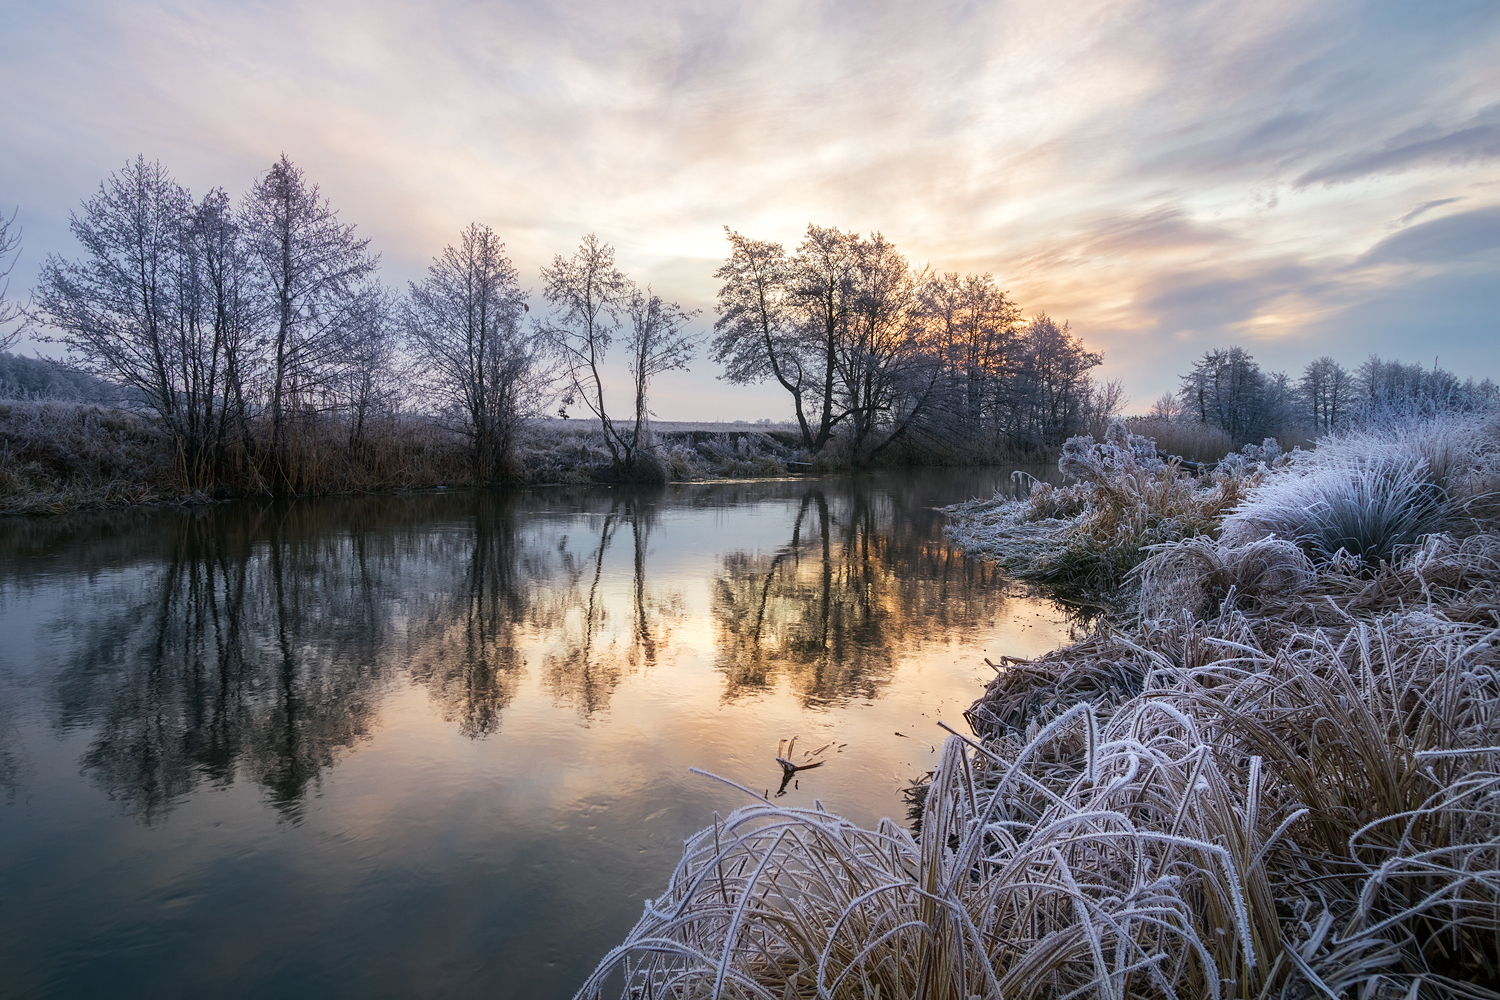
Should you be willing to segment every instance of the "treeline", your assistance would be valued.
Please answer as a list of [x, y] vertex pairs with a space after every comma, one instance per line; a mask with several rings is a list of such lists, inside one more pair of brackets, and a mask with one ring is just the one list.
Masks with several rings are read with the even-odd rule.
[[[379, 257], [285, 155], [236, 199], [218, 187], [197, 198], [143, 156], [105, 180], [70, 221], [83, 253], [75, 259], [48, 255], [28, 310], [0, 297], [0, 317], [12, 342], [23, 324], [68, 351], [68, 377], [27, 370], [4, 387], [10, 397], [99, 398], [102, 385], [149, 415], [169, 440], [183, 491], [295, 494], [394, 478], [411, 459], [389, 443], [404, 433], [409, 452], [431, 442], [434, 425], [462, 436], [473, 483], [523, 479], [518, 443], [530, 417], [577, 407], [600, 422], [607, 478], [653, 480], [669, 474], [650, 426], [649, 391], [655, 376], [687, 366], [698, 348], [692, 312], [637, 285], [615, 265], [613, 248], [590, 234], [571, 257], [559, 255], [540, 273], [550, 316], [533, 318], [518, 273], [493, 230], [473, 223], [435, 257], [426, 277], [398, 292], [378, 280]], [[913, 455], [967, 459], [1057, 444], [1118, 408], [1119, 386], [1098, 386], [1089, 374], [1103, 359], [1045, 314], [1025, 322], [1018, 305], [987, 276], [917, 271], [885, 238], [812, 226], [796, 252], [731, 233], [711, 353], [734, 383], [774, 378], [789, 394], [806, 457], [826, 464]], [[610, 351], [623, 349], [630, 378], [625, 404], [608, 399], [602, 368]], [[0, 263], [13, 262], [20, 236], [8, 221], [0, 231]]]
[[[467, 439], [471, 482], [489, 483], [516, 479], [518, 430], [551, 399], [580, 403], [600, 419], [616, 477], [661, 477], [660, 466], [649, 467], [648, 387], [653, 376], [688, 363], [694, 340], [682, 331], [692, 314], [637, 286], [613, 264], [613, 249], [590, 235], [572, 258], [557, 257], [542, 273], [551, 319], [527, 323], [527, 296], [499, 238], [487, 227], [473, 223], [434, 259], [426, 277], [400, 294], [377, 280], [379, 258], [284, 155], [237, 201], [218, 188], [197, 200], [160, 165], [140, 158], [106, 180], [70, 222], [84, 253], [77, 259], [47, 256], [26, 319], [67, 349], [75, 390], [94, 385], [79, 378], [111, 383], [152, 415], [170, 441], [183, 490], [299, 494], [398, 473], [404, 456], [392, 453], [392, 439], [429, 439], [433, 420]], [[623, 339], [630, 355], [635, 420], [623, 427], [610, 421], [599, 365], [615, 339]], [[0, 251], [13, 263], [18, 233], [0, 231]], [[35, 372], [10, 394], [34, 397]]]
[[732, 254], [716, 275], [721, 281], [712, 353], [731, 382], [773, 381], [788, 393], [806, 449], [818, 452], [837, 437], [855, 458], [872, 458], [903, 439], [935, 452], [960, 452], [971, 457], [1056, 444], [1108, 418], [1122, 401], [1119, 384], [1097, 385], [1089, 373], [1102, 362], [1102, 354], [1088, 351], [1068, 327], [1043, 314], [1024, 322], [1020, 307], [987, 275], [918, 271], [879, 233], [866, 236], [810, 224], [803, 242], [790, 254], [781, 244], [752, 239], [726, 229]]
[[24, 400], [61, 400], [109, 404], [125, 402], [118, 386], [74, 369], [64, 364], [46, 359], [28, 357], [0, 350], [0, 398]]
[[[692, 312], [639, 286], [617, 267], [613, 248], [592, 235], [539, 271], [548, 315], [531, 317], [527, 291], [497, 234], [475, 222], [435, 256], [425, 278], [398, 292], [378, 280], [379, 258], [292, 161], [282, 156], [237, 199], [217, 187], [198, 199], [143, 156], [106, 180], [70, 219], [81, 257], [47, 256], [29, 307], [20, 307], [3, 284], [20, 246], [13, 219], [0, 219], [0, 353], [26, 328], [67, 349], [66, 368], [0, 356], [0, 393], [12, 399], [70, 398], [103, 401], [107, 386], [164, 437], [176, 487], [187, 493], [284, 495], [458, 481], [483, 484], [531, 479], [573, 461], [591, 478], [661, 482], [679, 466], [651, 432], [650, 387], [657, 375], [687, 367], [699, 348]], [[1104, 357], [1047, 314], [1031, 317], [988, 275], [916, 269], [884, 236], [811, 225], [795, 249], [729, 231], [709, 354], [730, 383], [771, 382], [786, 392], [803, 458], [824, 467], [873, 462], [976, 462], [1043, 450], [1084, 432], [1099, 437], [1124, 400], [1120, 384], [1093, 377]], [[1374, 358], [1351, 372], [1323, 357], [1298, 378], [1265, 371], [1241, 348], [1207, 352], [1152, 411], [1157, 422], [1213, 430], [1209, 451], [1272, 436], [1326, 431], [1383, 409], [1481, 406], [1495, 395], [1495, 385]], [[589, 443], [521, 447], [535, 416], [573, 408], [599, 421]], [[630, 377], [623, 406], [601, 374], [611, 351], [623, 351]], [[62, 418], [50, 411], [22, 444], [0, 439], [6, 455], [36, 452], [33, 439]], [[69, 457], [53, 447], [49, 468], [66, 470]]]
[[1193, 423], [1222, 431], [1234, 445], [1261, 441], [1267, 437], [1311, 436], [1391, 418], [1483, 409], [1500, 399], [1500, 387], [1490, 380], [1461, 379], [1442, 368], [1388, 361], [1372, 354], [1365, 362], [1349, 370], [1327, 355], [1308, 364], [1296, 379], [1285, 373], [1264, 371], [1249, 353], [1239, 347], [1206, 351], [1180, 379], [1179, 391], [1161, 396], [1151, 408], [1150, 416], [1165, 422]]

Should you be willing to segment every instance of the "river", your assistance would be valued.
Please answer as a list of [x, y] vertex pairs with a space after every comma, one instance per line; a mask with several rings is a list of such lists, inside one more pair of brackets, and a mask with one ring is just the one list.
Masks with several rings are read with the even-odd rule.
[[689, 772], [694, 766], [775, 796], [782, 779], [777, 750], [819, 767], [797, 773], [778, 801], [825, 807], [862, 823], [905, 814], [900, 791], [935, 765], [941, 719], [963, 730], [962, 713], [992, 674], [983, 657], [1038, 654], [1066, 641], [1068, 626], [1058, 606], [1009, 586], [998, 571], [947, 546], [936, 507], [1006, 487], [1008, 469], [940, 470], [643, 488], [571, 487], [140, 510], [0, 522], [0, 997], [568, 997], [665, 884], [687, 836], [747, 801], [741, 792]]

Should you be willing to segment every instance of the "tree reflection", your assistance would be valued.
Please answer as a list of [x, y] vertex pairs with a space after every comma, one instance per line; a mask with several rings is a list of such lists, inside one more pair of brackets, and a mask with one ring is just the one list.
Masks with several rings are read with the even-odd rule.
[[852, 487], [836, 493], [811, 483], [800, 498], [789, 541], [772, 554], [739, 550], [725, 555], [713, 589], [712, 612], [716, 629], [717, 665], [726, 678], [725, 698], [733, 699], [771, 686], [782, 676], [806, 704], [831, 703], [878, 696], [900, 659], [929, 642], [965, 637], [997, 614], [1005, 598], [1001, 578], [993, 566], [967, 559], [941, 539], [936, 521], [930, 518], [923, 531], [912, 517], [897, 517], [900, 498]]
[[[992, 619], [1004, 598], [996, 571], [961, 556], [940, 539], [940, 516], [900, 489], [813, 481], [342, 500], [100, 518], [73, 530], [28, 523], [4, 535], [0, 580], [21, 588], [52, 578], [78, 608], [54, 626], [67, 657], [52, 681], [50, 709], [58, 730], [88, 734], [81, 765], [91, 779], [149, 824], [197, 789], [250, 782], [293, 823], [325, 772], [373, 730], [390, 685], [412, 681], [423, 687], [442, 718], [471, 740], [497, 735], [529, 676], [544, 695], [590, 722], [605, 713], [623, 678], [671, 660], [686, 616], [680, 581], [653, 569], [653, 544], [683, 544], [662, 531], [661, 509], [696, 511], [789, 505], [790, 537], [776, 550], [739, 549], [722, 556], [709, 593], [717, 661], [729, 700], [785, 682], [808, 705], [877, 697], [903, 658], [929, 642], [962, 637]], [[15, 789], [26, 766], [0, 705], [0, 788]]]
[[502, 712], [514, 697], [526, 662], [520, 648], [539, 584], [546, 576], [545, 559], [527, 555], [519, 527], [515, 495], [479, 494], [475, 501], [472, 537], [464, 579], [425, 613], [424, 636], [417, 642], [410, 660], [413, 679], [426, 685], [446, 720], [458, 723], [459, 731], [472, 739], [491, 735], [499, 730]]
[[59, 690], [60, 724], [65, 730], [90, 725], [96, 734], [82, 760], [85, 771], [149, 823], [203, 782], [225, 787], [243, 776], [262, 786], [269, 801], [294, 821], [309, 788], [340, 753], [369, 732], [384, 675], [377, 654], [389, 636], [389, 621], [378, 595], [391, 552], [374, 553], [365, 534], [327, 532], [319, 517], [293, 507], [267, 510], [253, 520], [182, 518], [166, 561], [135, 573], [135, 585], [106, 612], [81, 625], [80, 652], [62, 676]]
[[[85, 589], [91, 612], [86, 620], [60, 623], [76, 650], [57, 681], [57, 724], [62, 730], [90, 729], [93, 737], [81, 763], [91, 778], [147, 823], [155, 821], [197, 788], [254, 781], [283, 816], [295, 822], [324, 771], [372, 731], [388, 685], [403, 675], [424, 686], [445, 720], [471, 739], [496, 734], [525, 674], [527, 648], [540, 649], [543, 690], [589, 719], [605, 710], [622, 676], [656, 662], [682, 609], [680, 597], [648, 580], [648, 551], [661, 492], [563, 497], [572, 515], [560, 521], [533, 517], [536, 496], [480, 493], [444, 500], [303, 503], [163, 518], [155, 539], [107, 572], [115, 583]], [[0, 756], [0, 777], [15, 785], [11, 756]]]
[[[544, 685], [560, 703], [570, 704], [587, 719], [607, 708], [610, 697], [626, 672], [654, 665], [682, 612], [682, 599], [672, 588], [652, 588], [647, 569], [650, 535], [656, 526], [663, 490], [643, 488], [618, 492], [607, 507], [590, 518], [598, 527], [597, 540], [585, 556], [572, 550], [567, 535], [557, 544], [562, 567], [549, 599], [550, 649], [544, 660]], [[620, 573], [607, 571], [610, 551], [618, 533], [628, 525], [630, 536], [630, 585], [627, 593], [614, 584]], [[629, 611], [622, 615], [617, 608], [628, 598]]]

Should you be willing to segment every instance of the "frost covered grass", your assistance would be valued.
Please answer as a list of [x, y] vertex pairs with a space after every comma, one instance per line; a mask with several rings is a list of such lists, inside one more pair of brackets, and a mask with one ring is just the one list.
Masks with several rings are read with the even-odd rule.
[[1465, 533], [1476, 520], [1493, 515], [1500, 483], [1500, 429], [1493, 418], [1468, 416], [1421, 420], [1333, 437], [1289, 465], [1285, 473], [1267, 479], [1252, 489], [1244, 506], [1224, 519], [1223, 538], [1229, 545], [1273, 535], [1294, 541], [1321, 563], [1345, 557], [1372, 567], [1395, 560], [1400, 550], [1441, 531]]
[[[743, 790], [751, 802], [693, 838], [667, 888], [579, 992], [581, 997], [1303, 997], [1494, 997], [1500, 978], [1500, 637], [1495, 623], [1453, 622], [1436, 605], [1292, 632], [1236, 611], [1205, 621], [1160, 622], [1131, 633], [1104, 632], [1015, 672], [1003, 671], [970, 716], [979, 738], [950, 737], [923, 807], [920, 840], [889, 821], [866, 831], [822, 810], [784, 809]], [[1035, 697], [1049, 670], [1065, 675], [1134, 673], [1133, 682], [1073, 703]]]
[[1085, 437], [1067, 441], [1058, 466], [1074, 483], [1059, 487], [1036, 482], [1027, 498], [976, 500], [946, 508], [951, 520], [947, 535], [969, 554], [994, 559], [1016, 578], [1047, 584], [1068, 599], [1109, 605], [1127, 581], [1129, 572], [1145, 558], [1150, 546], [1218, 533], [1224, 514], [1238, 506], [1268, 468], [1285, 460], [1275, 443], [1249, 448], [1207, 475], [1197, 476], [1158, 455], [1154, 441], [1130, 433], [1121, 423], [1113, 424], [1102, 444]]
[[[822, 809], [784, 809], [743, 788], [748, 804], [693, 838], [667, 888], [580, 991], [580, 997], [943, 998], [1344, 998], [1500, 998], [1500, 520], [1483, 512], [1493, 453], [1485, 425], [1442, 470], [1427, 452], [1416, 462], [1443, 499], [1446, 530], [1390, 545], [1391, 558], [1374, 561], [1309, 540], [1317, 510], [1286, 536], [1219, 537], [1210, 506], [1196, 506], [1205, 530], [1142, 551], [1135, 604], [1066, 647], [1029, 662], [1001, 658], [997, 675], [967, 714], [975, 738], [953, 733], [923, 802], [918, 837], [888, 821], [865, 831]], [[1074, 447], [1071, 460], [1096, 466], [1078, 486], [1016, 503], [1056, 521], [1128, 520], [1105, 505], [1165, 506], [1149, 492], [1169, 486], [1140, 443], [1118, 435], [1107, 447]], [[1276, 479], [1355, 473], [1345, 439], [1322, 456], [1240, 463], [1239, 515], [1270, 503]]]

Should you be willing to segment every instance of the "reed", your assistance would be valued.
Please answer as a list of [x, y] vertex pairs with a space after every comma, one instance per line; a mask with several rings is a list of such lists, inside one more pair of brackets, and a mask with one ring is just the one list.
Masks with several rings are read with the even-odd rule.
[[1213, 425], [1186, 418], [1170, 419], [1148, 416], [1124, 417], [1124, 425], [1129, 432], [1152, 440], [1163, 453], [1193, 462], [1216, 462], [1236, 450], [1234, 439], [1228, 433]]

